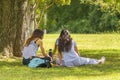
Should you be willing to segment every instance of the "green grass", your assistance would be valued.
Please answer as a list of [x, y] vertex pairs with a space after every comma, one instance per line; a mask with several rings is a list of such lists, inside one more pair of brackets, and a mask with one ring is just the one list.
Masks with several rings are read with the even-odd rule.
[[[120, 80], [120, 42], [120, 35], [118, 34], [72, 34], [73, 39], [75, 40], [78, 45], [78, 48], [81, 56], [100, 59], [99, 58], [102, 56], [105, 56], [106, 58], [106, 62], [105, 64], [97, 65], [85, 65], [77, 67], [72, 68], [62, 67], [42, 68], [40, 68], [32, 69], [26, 66], [23, 66], [21, 63], [21, 58], [0, 59], [0, 80]], [[46, 49], [47, 52], [49, 48], [53, 48], [55, 40], [60, 35], [56, 34], [46, 34], [44, 37], [44, 45]]]
[[[76, 41], [77, 45], [80, 50], [82, 49], [86, 49], [89, 50], [87, 49], [94, 50], [99, 50], [103, 49], [101, 50], [106, 49], [120, 49], [120, 35], [118, 34], [73, 34], [71, 35], [74, 40]], [[56, 37], [57, 39], [59, 35], [57, 34], [48, 34], [44, 36], [44, 43], [47, 51], [49, 48], [53, 48], [55, 40], [56, 40]]]

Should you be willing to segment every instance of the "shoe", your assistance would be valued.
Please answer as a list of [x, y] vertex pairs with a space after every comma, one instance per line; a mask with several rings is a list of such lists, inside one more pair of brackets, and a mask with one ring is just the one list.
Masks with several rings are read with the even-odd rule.
[[99, 61], [100, 64], [104, 64], [106, 59], [104, 56], [102, 57], [101, 58]]

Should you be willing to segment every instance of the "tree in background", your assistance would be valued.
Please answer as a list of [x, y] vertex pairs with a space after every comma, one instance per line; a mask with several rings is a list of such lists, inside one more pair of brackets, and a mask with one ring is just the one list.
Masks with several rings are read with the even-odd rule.
[[118, 0], [93, 0], [68, 0], [0, 0], [0, 53], [1, 53], [7, 56], [13, 55], [14, 56], [21, 56], [21, 50], [23, 46], [25, 39], [29, 37], [31, 33], [34, 29], [40, 27], [38, 28], [45, 29], [45, 27], [48, 31], [49, 32], [53, 32], [61, 30], [63, 28], [67, 28], [76, 33], [94, 33], [99, 31], [100, 32], [104, 30], [106, 30], [105, 31], [109, 29], [113, 31], [115, 31], [119, 29], [119, 22], [118, 22], [120, 18], [120, 6], [119, 8], [120, 1]]
[[107, 0], [71, 0], [71, 5], [67, 5], [61, 6], [55, 5], [51, 7], [48, 11], [48, 23], [47, 28], [49, 31], [50, 32], [57, 32], [61, 30], [62, 28], [66, 28], [70, 30], [71, 32], [76, 33], [94, 33], [113, 32], [117, 32], [119, 31], [120, 19], [119, 15], [120, 15], [119, 9], [118, 8], [120, 7], [115, 7], [115, 1], [111, 2], [104, 2]]
[[54, 4], [61, 5], [63, 5], [70, 4], [70, 0], [0, 0], [0, 53], [7, 56], [8, 57], [12, 55], [17, 57], [21, 56], [21, 50], [23, 46], [23, 44], [26, 38], [28, 38], [33, 30], [36, 28], [38, 28], [39, 24], [42, 22], [43, 18], [43, 16], [45, 12], [48, 8]]

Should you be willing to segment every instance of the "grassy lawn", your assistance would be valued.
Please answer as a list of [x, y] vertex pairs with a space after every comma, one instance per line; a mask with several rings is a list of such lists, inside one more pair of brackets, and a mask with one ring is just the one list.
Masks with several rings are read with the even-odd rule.
[[[73, 34], [71, 35], [74, 40], [75, 40], [77, 44], [79, 49], [81, 50], [82, 49], [86, 49], [89, 50], [87, 49], [94, 50], [99, 50], [103, 49], [101, 50], [106, 49], [120, 49], [120, 35], [118, 34]], [[55, 40], [56, 40], [57, 37], [58, 39], [59, 34], [48, 34], [46, 35], [45, 33], [44, 39], [44, 43], [47, 51], [48, 48], [53, 48]]]
[[[118, 34], [72, 34], [73, 39], [75, 40], [78, 45], [79, 51], [80, 51], [80, 55], [86, 57], [95, 58], [99, 59], [101, 56], [105, 56], [106, 58], [106, 62], [105, 64], [97, 65], [85, 65], [77, 67], [72, 68], [62, 67], [42, 68], [39, 68], [33, 69], [26, 67], [28, 66], [23, 66], [21, 63], [21, 58], [0, 59], [0, 80], [120, 80], [120, 42], [120, 35]], [[46, 49], [47, 52], [49, 48], [53, 48], [55, 40], [60, 35], [56, 34], [45, 34], [44, 39], [44, 45]]]

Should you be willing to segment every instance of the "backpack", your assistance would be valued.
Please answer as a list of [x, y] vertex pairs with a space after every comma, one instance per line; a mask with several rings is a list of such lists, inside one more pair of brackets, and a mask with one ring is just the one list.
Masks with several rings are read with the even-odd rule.
[[30, 68], [45, 67], [50, 68], [51, 66], [50, 60], [46, 58], [33, 58], [28, 65]]

